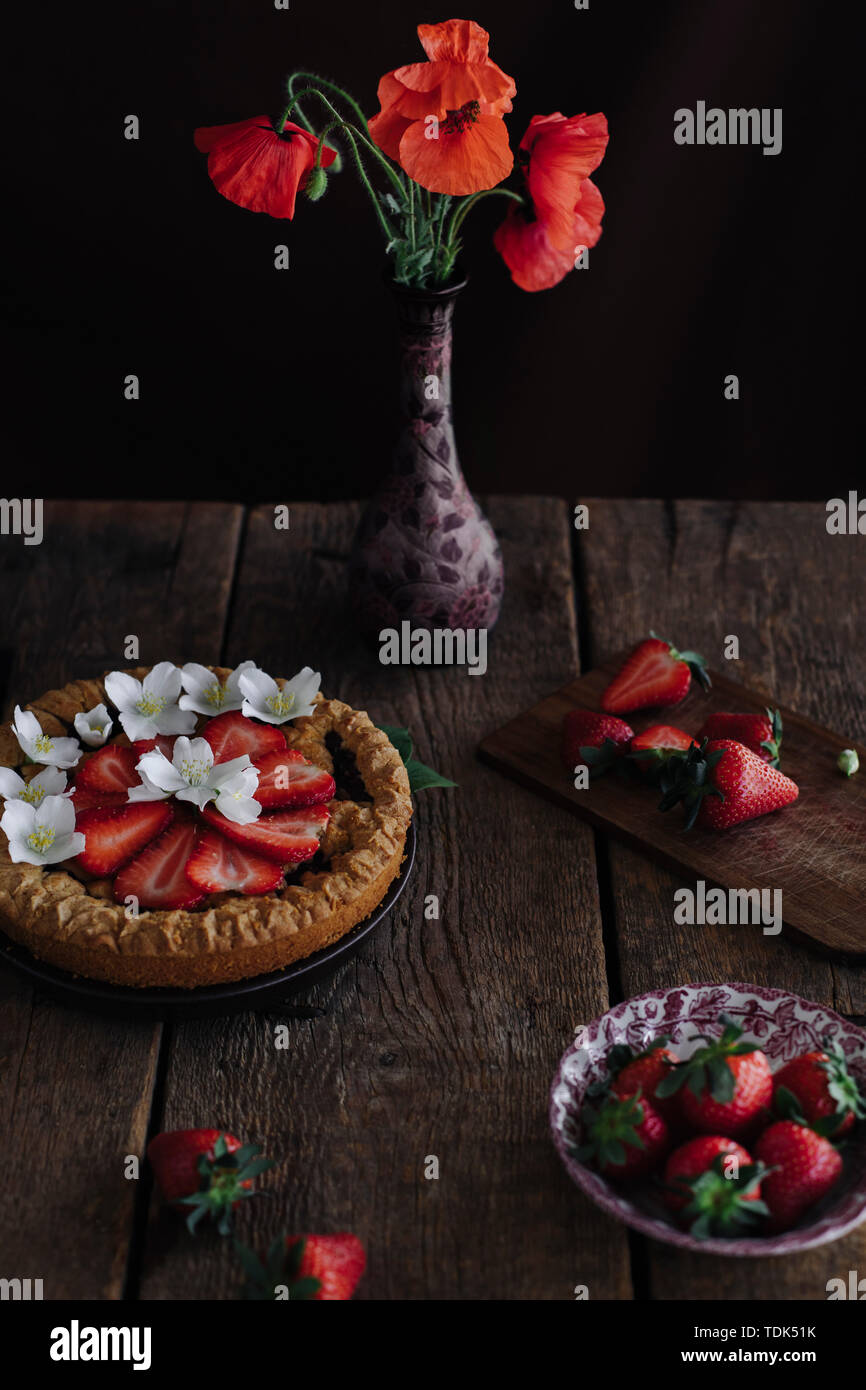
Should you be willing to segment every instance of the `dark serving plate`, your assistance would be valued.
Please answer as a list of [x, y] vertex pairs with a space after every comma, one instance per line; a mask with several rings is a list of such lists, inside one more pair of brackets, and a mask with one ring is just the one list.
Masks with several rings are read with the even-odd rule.
[[0, 932], [0, 962], [27, 979], [34, 988], [65, 1003], [88, 1010], [131, 1018], [203, 1018], [253, 1010], [278, 1009], [283, 1002], [288, 1005], [295, 995], [327, 977], [352, 958], [393, 907], [405, 887], [414, 865], [417, 835], [413, 819], [407, 832], [405, 856], [400, 872], [373, 913], [338, 942], [278, 972], [236, 982], [190, 989], [136, 989], [75, 976], [43, 962]]

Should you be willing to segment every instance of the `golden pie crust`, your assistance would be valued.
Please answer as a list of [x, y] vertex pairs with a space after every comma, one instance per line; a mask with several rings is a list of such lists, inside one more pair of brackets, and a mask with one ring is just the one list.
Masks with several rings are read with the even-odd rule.
[[[45, 868], [10, 861], [5, 836], [0, 835], [0, 922], [7, 935], [43, 960], [78, 975], [127, 986], [188, 988], [239, 980], [279, 970], [339, 940], [373, 911], [400, 870], [412, 809], [408, 777], [399, 753], [365, 713], [318, 695], [314, 714], [282, 726], [290, 745], [320, 767], [334, 772], [326, 737], [334, 734], [353, 757], [371, 801], [334, 800], [327, 805], [332, 816], [322, 841], [323, 869], [299, 874], [281, 890], [264, 896], [212, 895], [196, 910], [144, 911], [131, 919], [113, 899], [108, 881], [83, 881], [64, 865]], [[49, 692], [26, 708], [36, 715], [45, 733], [59, 737], [73, 733], [74, 715], [109, 701], [102, 680], [84, 680]], [[7, 724], [0, 730], [0, 765], [12, 767], [27, 779], [41, 768], [21, 765], [23, 755]], [[151, 668], [142, 666], [128, 673], [141, 680]], [[222, 681], [231, 673], [226, 668], [210, 667]], [[111, 742], [129, 743], [123, 734]]]

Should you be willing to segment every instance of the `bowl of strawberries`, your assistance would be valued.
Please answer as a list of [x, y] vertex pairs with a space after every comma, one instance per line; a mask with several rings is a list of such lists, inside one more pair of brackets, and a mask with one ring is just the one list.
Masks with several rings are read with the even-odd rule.
[[571, 1178], [600, 1208], [642, 1233], [683, 1248], [735, 1256], [781, 1255], [838, 1239], [866, 1219], [866, 1031], [824, 1007], [785, 991], [741, 983], [689, 984], [628, 999], [579, 1031], [561, 1060], [550, 1093], [550, 1119], [555, 1145]]

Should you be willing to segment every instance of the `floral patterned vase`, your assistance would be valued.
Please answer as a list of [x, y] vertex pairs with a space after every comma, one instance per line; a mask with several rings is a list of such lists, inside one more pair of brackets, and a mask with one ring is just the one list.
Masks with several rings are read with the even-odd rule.
[[504, 586], [502, 558], [493, 530], [470, 493], [460, 467], [453, 433], [450, 374], [453, 307], [464, 282], [439, 291], [421, 291], [390, 285], [398, 306], [401, 355], [401, 399], [404, 422], [391, 470], [364, 512], [355, 540], [350, 569], [352, 604], [361, 626], [372, 635], [409, 619], [414, 628], [490, 629], [498, 617]]

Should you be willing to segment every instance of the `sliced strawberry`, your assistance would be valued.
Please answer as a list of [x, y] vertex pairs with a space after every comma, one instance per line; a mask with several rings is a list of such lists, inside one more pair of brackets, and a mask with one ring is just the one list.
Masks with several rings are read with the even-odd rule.
[[162, 752], [167, 759], [171, 760], [177, 736], [159, 735], [151, 739], [135, 741], [132, 746], [137, 756], [136, 762], [146, 753], [156, 750]]
[[191, 883], [186, 874], [186, 866], [195, 848], [196, 826], [192, 819], [182, 819], [175, 822], [122, 869], [114, 881], [114, 894], [117, 901], [122, 902], [129, 896], [137, 898], [140, 907], [168, 910], [195, 906], [206, 896], [205, 892]]
[[211, 805], [206, 805], [202, 812], [203, 818], [230, 840], [283, 865], [300, 863], [312, 857], [319, 849], [319, 841], [330, 819], [330, 814], [324, 806], [319, 805], [299, 810], [278, 812], [261, 816], [250, 824], [241, 825], [228, 820]]
[[173, 818], [171, 808], [163, 801], [150, 802], [138, 802], [113, 808], [95, 808], [84, 812], [76, 818], [76, 829], [85, 835], [85, 847], [76, 860], [88, 871], [101, 877], [110, 876], [166, 828]]
[[285, 737], [277, 726], [257, 723], [243, 715], [240, 711], [230, 711], [214, 718], [205, 725], [201, 733], [213, 750], [215, 763], [225, 762], [239, 757], [246, 753], [255, 761], [274, 751], [284, 751], [286, 747]]
[[116, 745], [106, 745], [82, 762], [76, 773], [76, 787], [89, 792], [124, 793], [124, 800], [128, 788], [138, 785], [141, 779], [135, 769], [139, 758], [133, 748]]
[[71, 799], [77, 815], [97, 807], [109, 809], [127, 804], [127, 794], [92, 791], [76, 786], [73, 791]]
[[335, 781], [329, 773], [310, 762], [295, 750], [285, 749], [270, 753], [254, 762], [259, 774], [259, 781], [254, 796], [265, 808], [309, 806], [331, 800], [335, 794]]
[[601, 697], [601, 707], [606, 713], [622, 714], [652, 706], [667, 707], [679, 703], [689, 691], [693, 675], [705, 689], [711, 684], [704, 660], [698, 653], [690, 651], [679, 652], [672, 644], [653, 635], [636, 646]]
[[195, 848], [186, 866], [186, 874], [191, 883], [206, 893], [232, 891], [244, 894], [262, 894], [272, 891], [283, 881], [283, 870], [281, 865], [234, 843], [215, 831], [201, 830]]

